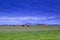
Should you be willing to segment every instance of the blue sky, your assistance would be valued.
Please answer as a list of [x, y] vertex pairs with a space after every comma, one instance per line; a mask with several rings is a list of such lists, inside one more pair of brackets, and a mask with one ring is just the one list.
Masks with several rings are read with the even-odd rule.
[[[0, 24], [21, 24], [30, 22], [31, 23], [39, 23], [52, 24], [60, 24], [60, 14], [59, 10], [60, 10], [58, 6], [60, 4], [56, 1], [58, 0], [0, 0]], [[27, 17], [28, 17], [28, 18], [27, 19]], [[32, 17], [32, 18], [31, 19], [31, 17]], [[22, 19], [21, 20], [21, 18], [22, 18]], [[38, 20], [38, 18], [39, 18], [39, 19]], [[36, 21], [36, 19], [37, 19], [37, 20]]]

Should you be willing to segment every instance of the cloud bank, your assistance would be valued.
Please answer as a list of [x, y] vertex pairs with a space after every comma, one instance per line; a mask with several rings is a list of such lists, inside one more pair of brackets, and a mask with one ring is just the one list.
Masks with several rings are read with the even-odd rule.
[[0, 20], [43, 20], [54, 19], [56, 17], [0, 17]]
[[[53, 17], [0, 17], [0, 24], [5, 24], [3, 23], [7, 24], [5, 23], [10, 24], [21, 24], [29, 22], [34, 23], [41, 23], [44, 22], [42, 23], [46, 22], [45, 23], [49, 20], [51, 24], [51, 20], [55, 20], [57, 18]], [[54, 21], [54, 23], [55, 23], [55, 22]]]

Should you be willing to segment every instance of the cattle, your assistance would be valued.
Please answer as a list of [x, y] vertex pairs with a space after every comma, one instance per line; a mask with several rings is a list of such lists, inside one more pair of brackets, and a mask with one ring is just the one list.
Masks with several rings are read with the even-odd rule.
[[28, 25], [20, 25], [23, 27], [31, 27]]
[[12, 26], [15, 27], [15, 25]]
[[23, 27], [25, 27], [25, 25], [20, 25]]
[[28, 24], [27, 27], [30, 27]]

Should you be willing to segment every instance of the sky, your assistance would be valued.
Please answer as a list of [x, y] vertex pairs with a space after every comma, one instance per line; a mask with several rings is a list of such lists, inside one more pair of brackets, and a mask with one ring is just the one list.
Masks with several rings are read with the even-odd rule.
[[60, 11], [59, 5], [60, 5], [58, 1], [56, 0], [0, 0], [0, 24], [18, 24], [31, 23], [39, 23], [43, 24], [41, 23], [46, 24], [60, 24], [60, 14], [59, 9]]

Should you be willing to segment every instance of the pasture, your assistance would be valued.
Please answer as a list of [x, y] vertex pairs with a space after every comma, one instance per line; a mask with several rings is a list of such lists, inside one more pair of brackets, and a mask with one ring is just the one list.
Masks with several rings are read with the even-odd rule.
[[35, 26], [29, 27], [25, 27], [15, 26], [17, 27], [9, 26], [0, 26], [0, 40], [60, 40], [60, 26]]

